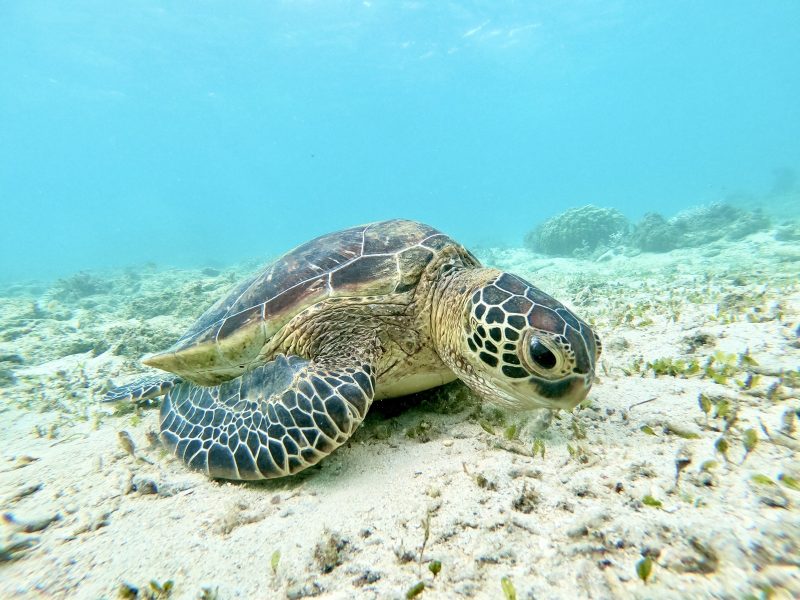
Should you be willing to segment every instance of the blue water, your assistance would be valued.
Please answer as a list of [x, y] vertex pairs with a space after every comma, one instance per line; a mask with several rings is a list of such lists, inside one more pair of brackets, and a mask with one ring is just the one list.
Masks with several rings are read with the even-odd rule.
[[468, 244], [517, 244], [532, 225], [568, 207], [590, 203], [617, 207], [634, 219], [651, 209], [668, 213], [737, 193], [768, 199], [770, 189], [800, 169], [800, 1], [657, 1], [514, 2], [466, 1], [131, 2], [6, 0], [0, 4], [0, 201], [2, 205], [0, 279], [51, 277], [82, 270], [154, 261], [163, 265], [223, 264], [245, 258], [271, 256], [315, 235], [349, 225], [396, 216], [419, 219], [444, 229]]

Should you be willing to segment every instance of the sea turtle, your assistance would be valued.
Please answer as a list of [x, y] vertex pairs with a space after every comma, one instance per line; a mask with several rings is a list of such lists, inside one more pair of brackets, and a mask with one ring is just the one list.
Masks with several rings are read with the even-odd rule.
[[373, 400], [400, 396], [438, 386], [459, 378], [486, 401], [510, 408], [571, 408], [585, 398], [593, 380], [601, 343], [590, 327], [559, 302], [516, 275], [484, 267], [467, 249], [433, 227], [407, 220], [392, 220], [355, 227], [319, 237], [279, 257], [207, 310], [170, 349], [144, 358], [144, 364], [167, 372], [109, 391], [106, 400], [135, 400], [165, 395], [160, 412], [160, 440], [190, 467], [215, 478], [248, 480], [288, 476], [318, 462], [347, 440], [362, 421]]

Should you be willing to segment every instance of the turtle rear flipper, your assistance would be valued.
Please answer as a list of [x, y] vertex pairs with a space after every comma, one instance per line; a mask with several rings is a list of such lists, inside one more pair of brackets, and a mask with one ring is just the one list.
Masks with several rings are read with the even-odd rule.
[[163, 396], [176, 385], [183, 381], [179, 376], [164, 373], [145, 377], [128, 384], [111, 389], [103, 397], [103, 402], [132, 401], [138, 401]]
[[215, 478], [246, 480], [273, 478], [289, 475], [315, 464], [347, 440], [362, 421], [373, 399], [375, 382], [375, 370], [370, 359], [335, 357], [331, 360], [319, 359], [313, 362], [296, 356], [277, 355], [275, 359], [237, 378], [212, 387], [199, 386], [189, 382], [180, 383], [170, 390], [161, 406], [161, 440], [164, 445], [191, 468]]

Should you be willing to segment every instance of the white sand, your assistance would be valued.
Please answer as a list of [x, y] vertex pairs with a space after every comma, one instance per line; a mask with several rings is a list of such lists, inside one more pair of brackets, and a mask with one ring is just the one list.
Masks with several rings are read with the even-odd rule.
[[[497, 250], [482, 258], [530, 279], [596, 323], [605, 345], [601, 377], [590, 394], [591, 406], [557, 416], [547, 430], [538, 434], [544, 415], [507, 415], [505, 424], [479, 425], [474, 398], [459, 412], [448, 415], [429, 393], [398, 414], [384, 403], [348, 444], [318, 466], [296, 477], [258, 484], [220, 483], [187, 471], [181, 463], [148, 446], [146, 434], [157, 427], [157, 408], [143, 410], [142, 415], [106, 416], [113, 408], [96, 403], [110, 378], [119, 383], [135, 373], [136, 363], [108, 353], [85, 352], [59, 357], [65, 344], [111, 336], [112, 346], [128, 332], [172, 340], [239, 272], [212, 277], [190, 272], [143, 274], [140, 289], [125, 297], [98, 294], [94, 306], [39, 300], [44, 313], [34, 320], [29, 296], [0, 298], [0, 354], [19, 354], [26, 363], [10, 365], [19, 380], [0, 389], [0, 507], [20, 524], [4, 524], [4, 547], [31, 545], [0, 565], [0, 598], [116, 598], [122, 581], [145, 589], [150, 581], [174, 580], [173, 598], [200, 598], [203, 587], [218, 591], [218, 598], [402, 598], [419, 580], [425, 584], [421, 598], [504, 598], [500, 580], [507, 576], [520, 598], [757, 598], [772, 589], [772, 598], [800, 597], [800, 494], [786, 483], [800, 479], [800, 434], [783, 424], [800, 406], [798, 383], [800, 303], [800, 249], [762, 234], [735, 244], [719, 243], [697, 250], [616, 258], [600, 263], [535, 258], [522, 250]], [[757, 366], [731, 358], [736, 374], [719, 384], [702, 374], [656, 377], [643, 364], [661, 357], [696, 359], [702, 367], [716, 350], [739, 355], [748, 351]], [[175, 316], [138, 317], [125, 307], [138, 300], [152, 303], [159, 292], [185, 297], [194, 312], [174, 305]], [[697, 401], [703, 391], [738, 416], [725, 433], [725, 419], [704, 416]], [[117, 444], [117, 431], [127, 430], [148, 462], [134, 460]], [[27, 522], [57, 515], [61, 518], [35, 534], [16, 531]], [[636, 566], [645, 554], [653, 558], [652, 571], [646, 583], [637, 577]], [[742, 464], [747, 429], [755, 431], [758, 443]], [[544, 442], [545, 456], [529, 457], [535, 435]], [[750, 390], [737, 385], [749, 372], [761, 375]], [[708, 343], [690, 351], [686, 339], [701, 333]], [[42, 488], [18, 500], [8, 499], [32, 483]], [[714, 445], [723, 436], [729, 445], [727, 463]], [[516, 441], [504, 439], [511, 424], [518, 424]], [[420, 439], [405, 435], [410, 428], [428, 433]], [[428, 566], [440, 560], [441, 572], [434, 578]], [[676, 459], [684, 466], [676, 487]], [[770, 478], [772, 484], [752, 480], [753, 474]], [[427, 518], [430, 535], [422, 551]], [[646, 495], [662, 506], [644, 505]], [[273, 573], [272, 557], [281, 553]]]

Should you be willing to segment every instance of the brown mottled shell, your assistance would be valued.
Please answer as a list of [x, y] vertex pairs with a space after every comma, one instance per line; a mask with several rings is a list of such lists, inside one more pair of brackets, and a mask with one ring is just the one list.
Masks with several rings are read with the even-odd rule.
[[373, 296], [405, 292], [416, 286], [425, 267], [444, 247], [457, 244], [447, 236], [427, 225], [407, 220], [391, 220], [356, 227], [318, 237], [286, 253], [253, 277], [237, 286], [229, 295], [209, 308], [186, 333], [167, 351], [145, 358], [145, 364], [180, 374], [201, 382], [225, 378], [224, 373], [237, 362], [245, 364], [254, 359], [267, 340], [302, 310], [327, 298]]

